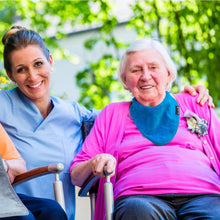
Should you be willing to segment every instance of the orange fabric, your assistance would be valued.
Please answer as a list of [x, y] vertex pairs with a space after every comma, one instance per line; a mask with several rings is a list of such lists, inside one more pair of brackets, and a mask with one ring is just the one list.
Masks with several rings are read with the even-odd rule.
[[20, 155], [16, 149], [13, 143], [8, 135], [0, 123], [0, 153], [2, 158], [8, 160], [16, 159], [20, 157]]

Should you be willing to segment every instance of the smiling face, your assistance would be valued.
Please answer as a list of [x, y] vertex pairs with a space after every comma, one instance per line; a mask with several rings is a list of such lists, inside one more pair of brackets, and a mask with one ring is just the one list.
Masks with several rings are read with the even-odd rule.
[[165, 97], [166, 93], [166, 89], [167, 85], [170, 80], [170, 74], [162, 57], [158, 51], [152, 48], [153, 49], [144, 50], [130, 53], [127, 57], [125, 62], [125, 66], [123, 74], [123, 81], [127, 89], [130, 90], [133, 95], [137, 100], [141, 104], [147, 106], [156, 106], [162, 102]]
[[14, 81], [22, 92], [26, 96], [33, 102], [36, 104], [39, 100], [41, 102], [48, 99], [50, 95], [49, 94], [50, 74], [52, 66], [52, 59], [51, 55], [49, 62], [39, 46], [35, 45], [30, 45], [26, 47], [18, 50], [13, 51], [10, 56], [11, 66], [12, 71], [8, 75], [12, 81]]

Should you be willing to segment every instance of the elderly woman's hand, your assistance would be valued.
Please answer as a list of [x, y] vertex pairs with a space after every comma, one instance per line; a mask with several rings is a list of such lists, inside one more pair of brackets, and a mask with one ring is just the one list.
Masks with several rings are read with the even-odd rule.
[[112, 155], [108, 154], [98, 154], [93, 158], [91, 162], [92, 166], [92, 171], [94, 175], [99, 177], [103, 178], [105, 177], [104, 170], [104, 166], [108, 167], [106, 169], [106, 170], [108, 173], [112, 173], [110, 175], [110, 177], [114, 176], [115, 172], [116, 162], [116, 160]]
[[198, 91], [199, 95], [197, 99], [197, 103], [199, 103], [202, 107], [206, 102], [207, 100], [208, 102], [208, 106], [213, 108], [215, 107], [213, 101], [212, 97], [209, 95], [209, 91], [205, 86], [201, 85], [197, 85], [189, 86], [191, 85], [186, 85], [184, 88], [184, 92], [188, 92], [189, 93], [193, 96], [195, 96]]

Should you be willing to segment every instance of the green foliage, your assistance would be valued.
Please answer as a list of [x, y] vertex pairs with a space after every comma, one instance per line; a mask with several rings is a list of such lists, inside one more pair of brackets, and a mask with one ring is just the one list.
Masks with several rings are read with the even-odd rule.
[[118, 65], [118, 60], [114, 58], [111, 54], [107, 55], [104, 55], [98, 62], [94, 63], [90, 63], [88, 68], [82, 71], [77, 74], [77, 84], [81, 89], [81, 97], [79, 101], [82, 104], [87, 107], [91, 107], [91, 103], [93, 103], [93, 107], [97, 109], [101, 109], [112, 101], [111, 98], [116, 92], [119, 93], [123, 88], [118, 84], [118, 80], [113, 73], [115, 73]]
[[[66, 37], [65, 26], [68, 25], [74, 28], [77, 25], [98, 25], [100, 28], [97, 35], [93, 38], [87, 40], [84, 45], [89, 50], [93, 50], [96, 44], [102, 42], [108, 47], [114, 49], [114, 54], [105, 54], [95, 63], [89, 63], [88, 66], [77, 74], [78, 85], [81, 89], [81, 97], [79, 101], [87, 107], [103, 108], [107, 103], [127, 97], [123, 92], [122, 87], [118, 81], [116, 75], [116, 70], [119, 58], [119, 51], [127, 46], [123, 42], [119, 42], [115, 37], [113, 33], [118, 23], [117, 17], [114, 13], [113, 9], [115, 6], [112, 1], [107, 0], [67, 1], [46, 0], [42, 1], [19, 0], [17, 1], [0, 1], [0, 32], [4, 33], [11, 25], [20, 20], [22, 21], [27, 20], [29, 27], [39, 32], [45, 39], [51, 50], [59, 54], [59, 58], [70, 57], [58, 47], [56, 40]], [[177, 65], [179, 78], [177, 83], [173, 86], [173, 92], [178, 92], [182, 85], [187, 83], [194, 84], [202, 83], [208, 86], [209, 90], [215, 101], [215, 104], [220, 103], [220, 52], [220, 1], [188, 0], [182, 1], [162, 0], [136, 0], [131, 6], [133, 15], [127, 25], [128, 28], [133, 28], [136, 32], [138, 38], [149, 36], [160, 40], [169, 50], [172, 57]], [[5, 83], [5, 72], [0, 68], [0, 88], [8, 88], [12, 85]], [[0, 48], [0, 56], [2, 59], [2, 53], [3, 47], [1, 43]], [[55, 31], [51, 33], [55, 26]]]

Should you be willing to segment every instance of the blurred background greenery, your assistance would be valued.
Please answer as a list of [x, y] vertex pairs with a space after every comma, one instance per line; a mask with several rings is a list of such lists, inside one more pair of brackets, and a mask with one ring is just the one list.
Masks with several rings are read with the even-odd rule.
[[[97, 62], [90, 63], [85, 69], [77, 73], [76, 78], [78, 87], [80, 88], [81, 96], [78, 101], [87, 107], [91, 107], [99, 109], [103, 108], [108, 103], [116, 100], [113, 94], [117, 94], [117, 100], [123, 100], [126, 95], [117, 79], [116, 69], [120, 58], [119, 51], [129, 46], [122, 41], [119, 41], [115, 38], [113, 33], [119, 22], [117, 16], [114, 12], [113, 8], [117, 6], [114, 0], [87, 0], [89, 1], [75, 0], [71, 1], [65, 0], [61, 1], [55, 0], [4, 0], [0, 2], [0, 32], [2, 37], [5, 31], [9, 29], [12, 25], [21, 21], [26, 23], [28, 27], [38, 32], [45, 40], [48, 46], [62, 58], [71, 59], [71, 55], [63, 51], [58, 44], [57, 40], [65, 38], [68, 34], [64, 27], [67, 25], [73, 29], [78, 26], [90, 27], [95, 25], [99, 27], [98, 34], [95, 38], [91, 38], [84, 43], [84, 47], [92, 51], [97, 43], [101, 42], [110, 47], [114, 47], [115, 54], [105, 53]], [[129, 1], [132, 12], [132, 16], [126, 22], [127, 28], [133, 28], [136, 32], [138, 38], [151, 36], [159, 40], [170, 49], [170, 53], [176, 64], [178, 69], [178, 78], [173, 87], [172, 92], [178, 92], [186, 84], [202, 84], [207, 86], [214, 101], [216, 106], [220, 106], [220, 1], [190, 0], [181, 1], [173, 0], [137, 0], [135, 1]], [[7, 77], [2, 64], [2, 59], [3, 45], [0, 43], [0, 89], [8, 89], [13, 87]]]

